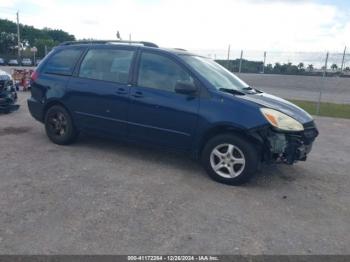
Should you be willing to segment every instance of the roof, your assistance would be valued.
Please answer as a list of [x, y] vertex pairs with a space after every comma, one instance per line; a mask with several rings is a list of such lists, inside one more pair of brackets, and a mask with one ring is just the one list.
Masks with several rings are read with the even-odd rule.
[[146, 48], [162, 50], [168, 52], [178, 55], [184, 54], [189, 55], [196, 55], [186, 51], [185, 49], [179, 48], [162, 48], [160, 47], [156, 44], [151, 42], [143, 41], [133, 41], [111, 40], [83, 40], [81, 41], [72, 41], [64, 42], [59, 45], [60, 47], [65, 46], [69, 46], [94, 45], [98, 46], [105, 45], [112, 45], [114, 44], [124, 46], [140, 46]]
[[151, 42], [143, 41], [133, 41], [115, 40], [82, 40], [80, 41], [67, 41], [60, 44], [60, 46], [73, 45], [87, 44], [91, 45], [96, 44], [116, 44], [135, 45], [142, 45], [144, 46], [158, 48], [158, 45], [155, 44]]

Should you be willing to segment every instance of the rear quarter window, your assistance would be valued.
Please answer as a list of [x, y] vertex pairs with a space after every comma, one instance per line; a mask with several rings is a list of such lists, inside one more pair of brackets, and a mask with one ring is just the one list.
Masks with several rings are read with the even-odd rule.
[[66, 75], [72, 75], [75, 66], [77, 62], [83, 51], [82, 49], [62, 49], [53, 54], [49, 59], [44, 66], [43, 71], [45, 73], [51, 74]]

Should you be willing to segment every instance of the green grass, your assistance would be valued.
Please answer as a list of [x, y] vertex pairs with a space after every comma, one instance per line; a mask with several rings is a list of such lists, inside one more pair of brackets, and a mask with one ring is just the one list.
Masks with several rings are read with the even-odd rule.
[[[350, 104], [342, 104], [330, 103], [322, 102], [320, 106], [320, 116], [334, 117], [337, 118], [346, 118], [350, 119]], [[317, 102], [298, 100], [291, 100], [289, 101], [297, 105], [302, 108], [310, 114], [313, 115], [317, 115], [316, 112]]]

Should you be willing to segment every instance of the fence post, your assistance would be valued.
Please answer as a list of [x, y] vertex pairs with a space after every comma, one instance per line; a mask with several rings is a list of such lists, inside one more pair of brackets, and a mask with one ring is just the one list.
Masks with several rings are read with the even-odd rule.
[[265, 73], [265, 69], [266, 59], [267, 52], [265, 50], [264, 55], [263, 68], [262, 73], [264, 74]]
[[240, 60], [239, 69], [239, 73], [241, 73], [242, 63], [243, 54], [243, 50], [241, 50]]
[[[318, 99], [316, 112], [318, 116], [320, 113], [320, 106], [322, 95], [322, 85], [320, 85], [319, 90], [319, 95]], [[322, 79], [323, 77], [323, 84], [325, 83], [326, 79], [327, 66], [328, 64], [329, 52], [327, 52], [326, 57], [324, 69], [323, 75]]]
[[346, 52], [347, 47], [345, 46], [342, 59], [341, 68], [341, 72], [343, 72], [344, 65]]
[[229, 70], [229, 66], [230, 54], [230, 44], [228, 47], [227, 61], [227, 70]]

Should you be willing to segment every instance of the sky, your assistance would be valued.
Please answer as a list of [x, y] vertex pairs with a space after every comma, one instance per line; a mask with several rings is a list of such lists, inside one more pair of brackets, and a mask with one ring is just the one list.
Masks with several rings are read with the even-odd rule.
[[133, 40], [139, 40], [150, 41], [164, 47], [179, 47], [187, 49], [226, 49], [230, 43], [232, 49], [305, 52], [318, 51], [335, 51], [342, 52], [345, 45], [350, 46], [350, 0], [344, 0], [75, 0], [0, 0], [0, 17], [15, 21], [16, 17], [15, 12], [19, 10], [21, 23], [31, 25], [38, 28], [47, 27], [64, 30], [74, 35], [79, 39], [85, 38], [102, 39], [115, 39], [117, 30], [124, 39], [128, 39], [130, 33]]

